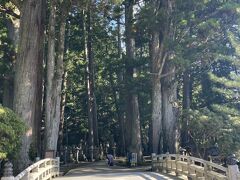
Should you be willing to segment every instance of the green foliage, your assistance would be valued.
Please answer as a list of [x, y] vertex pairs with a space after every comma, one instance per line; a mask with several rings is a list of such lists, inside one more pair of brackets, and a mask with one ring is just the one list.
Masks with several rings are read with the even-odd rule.
[[35, 147], [33, 143], [31, 143], [30, 146], [28, 153], [29, 159], [32, 161], [34, 161], [37, 156], [37, 152], [36, 145]]
[[238, 153], [239, 154], [240, 136], [238, 132], [240, 129], [240, 119], [239, 112], [233, 109], [230, 109], [226, 107], [217, 105], [213, 105], [215, 110], [210, 110], [206, 108], [195, 110], [190, 110], [190, 120], [189, 122], [190, 134], [196, 145], [201, 156], [204, 157], [205, 153], [206, 153], [206, 149], [212, 146], [216, 143], [218, 144], [221, 154], [225, 156], [231, 153]]
[[5, 157], [11, 158], [16, 156], [21, 143], [21, 137], [26, 130], [26, 127], [22, 120], [11, 110], [0, 105], [0, 158], [7, 158]]
[[12, 63], [14, 54], [14, 52], [13, 48], [12, 43], [8, 36], [8, 30], [6, 27], [8, 22], [9, 24], [11, 20], [6, 17], [2, 16], [0, 16], [0, 71], [1, 73], [0, 77], [1, 79], [1, 76], [6, 76], [6, 74], [8, 74], [12, 67]]
[[209, 147], [215, 143], [215, 141], [219, 136], [221, 132], [221, 130], [224, 126], [224, 122], [223, 117], [219, 116], [215, 113], [206, 108], [202, 108], [204, 109], [193, 110], [189, 112], [190, 116], [189, 117], [189, 123], [190, 135], [196, 144], [199, 150], [202, 150], [199, 152], [203, 152], [202, 149], [207, 149], [205, 148]]

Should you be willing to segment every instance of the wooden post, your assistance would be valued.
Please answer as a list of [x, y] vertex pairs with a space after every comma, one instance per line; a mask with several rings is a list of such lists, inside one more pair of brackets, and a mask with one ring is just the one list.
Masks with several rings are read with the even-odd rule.
[[13, 171], [13, 166], [11, 162], [8, 162], [4, 164], [4, 168], [3, 177], [2, 176], [1, 180], [14, 180]]

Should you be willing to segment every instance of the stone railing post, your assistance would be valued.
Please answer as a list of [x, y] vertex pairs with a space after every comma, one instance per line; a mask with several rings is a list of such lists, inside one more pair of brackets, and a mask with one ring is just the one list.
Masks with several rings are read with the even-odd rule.
[[239, 172], [238, 165], [228, 165], [228, 170], [227, 175], [229, 180], [238, 180], [238, 174]]
[[57, 163], [57, 173], [56, 173], [58, 177], [60, 173], [60, 157], [56, 157]]
[[157, 160], [156, 153], [152, 153], [151, 155], [152, 165], [152, 171], [156, 171], [157, 168], [156, 167]]
[[2, 180], [14, 180], [13, 171], [13, 166], [11, 162], [7, 162], [6, 164], [5, 162], [3, 176], [1, 179]]
[[[166, 173], [170, 173], [171, 171], [171, 160], [170, 162], [171, 159], [168, 151], [166, 154], [167, 155], [166, 158]], [[169, 165], [169, 163], [170, 163], [170, 164]]]
[[192, 163], [192, 161], [190, 157], [191, 156], [187, 156], [187, 165], [188, 177], [190, 177], [191, 173], [191, 169], [190, 171], [191, 168], [190, 167]]
[[236, 154], [233, 154], [227, 157], [227, 159], [226, 164], [227, 162], [228, 168], [227, 176], [229, 180], [238, 180], [238, 175], [239, 171], [237, 163], [238, 161], [235, 155]]
[[204, 176], [207, 180], [209, 178], [208, 175], [208, 173], [210, 170], [211, 169], [208, 163], [205, 162], [204, 165]]
[[40, 159], [40, 157], [36, 157], [35, 160], [35, 162], [38, 162]]
[[176, 176], [179, 176], [178, 167], [178, 161], [180, 161], [180, 155], [178, 154], [176, 154], [175, 164], [176, 168], [175, 172]]

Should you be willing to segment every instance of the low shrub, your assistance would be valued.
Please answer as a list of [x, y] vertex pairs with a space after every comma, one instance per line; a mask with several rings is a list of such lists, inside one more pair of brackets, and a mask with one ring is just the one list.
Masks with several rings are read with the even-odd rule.
[[20, 117], [19, 117], [11, 110], [7, 108], [0, 105], [0, 159], [5, 159], [7, 158], [12, 159], [16, 156], [21, 144], [21, 137], [26, 130], [26, 126], [24, 122], [22, 121]]

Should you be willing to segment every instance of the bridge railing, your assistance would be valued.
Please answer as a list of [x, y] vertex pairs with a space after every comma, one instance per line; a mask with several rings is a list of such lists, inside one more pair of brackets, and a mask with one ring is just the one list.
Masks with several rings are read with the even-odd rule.
[[204, 179], [225, 180], [240, 180], [240, 174], [237, 165], [229, 166], [227, 168], [214, 163], [197, 158], [189, 156], [182, 155], [176, 154], [164, 154], [160, 155], [153, 155], [152, 158], [152, 169], [155, 171], [166, 172], [170, 172], [174, 171], [177, 175], [185, 175], [190, 178], [195, 179]]
[[12, 165], [8, 165], [9, 167], [5, 167], [5, 168], [4, 176], [0, 179], [3, 180], [45, 180], [51, 179], [57, 176], [59, 176], [60, 168], [60, 160], [58, 156], [56, 159], [48, 158], [41, 160], [33, 164], [20, 173], [15, 177], [12, 174], [12, 170], [10, 169], [5, 169], [7, 168], [12, 167]]

